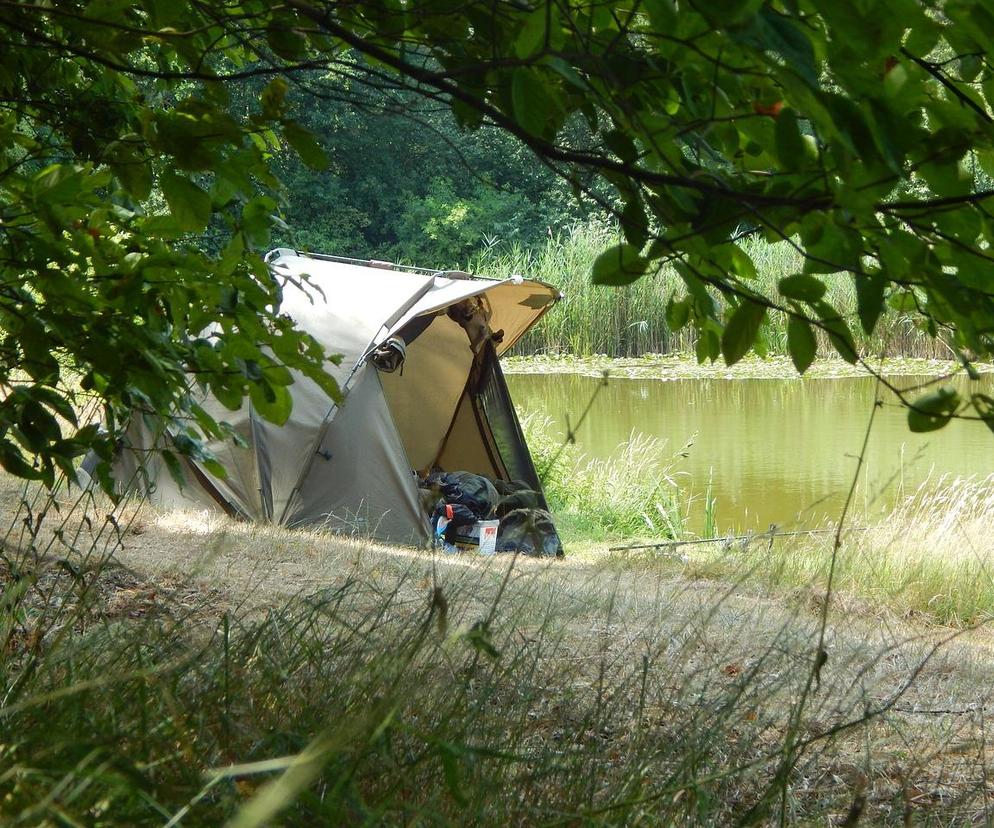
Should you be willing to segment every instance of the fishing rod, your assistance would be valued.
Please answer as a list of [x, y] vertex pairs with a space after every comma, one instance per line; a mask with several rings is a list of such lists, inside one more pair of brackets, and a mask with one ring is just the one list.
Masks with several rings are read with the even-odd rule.
[[[622, 551], [644, 549], [658, 549], [714, 543], [730, 543], [736, 541], [744, 541], [769, 538], [772, 544], [774, 538], [807, 535], [834, 533], [838, 530], [830, 528], [784, 531], [775, 531], [775, 526], [764, 532], [750, 534], [690, 540], [672, 541], [657, 543], [609, 547], [608, 551]], [[844, 531], [866, 531], [867, 527], [852, 527]]]

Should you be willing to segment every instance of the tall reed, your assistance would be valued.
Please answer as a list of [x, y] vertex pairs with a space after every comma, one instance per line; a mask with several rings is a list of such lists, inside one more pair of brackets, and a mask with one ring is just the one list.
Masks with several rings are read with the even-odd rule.
[[[587, 356], [601, 354], [613, 357], [633, 357], [653, 353], [693, 353], [696, 337], [690, 326], [673, 333], [665, 322], [665, 308], [670, 297], [685, 295], [683, 283], [670, 267], [623, 288], [599, 287], [590, 283], [591, 264], [602, 251], [619, 240], [614, 229], [591, 223], [550, 237], [537, 249], [526, 248], [517, 243], [495, 243], [476, 256], [467, 266], [474, 273], [501, 278], [518, 273], [556, 285], [564, 295], [561, 305], [519, 343], [515, 353]], [[858, 321], [855, 289], [848, 275], [826, 276], [828, 291], [825, 298], [849, 321], [859, 350], [865, 354], [949, 359], [950, 349], [917, 328], [909, 316], [887, 308], [872, 336], [865, 335]], [[776, 298], [778, 280], [802, 270], [803, 257], [788, 243], [772, 245], [758, 238], [740, 242], [755, 264], [757, 272], [756, 289]], [[763, 332], [770, 354], [787, 355], [787, 319], [783, 313], [773, 312]], [[826, 335], [818, 333], [820, 355], [829, 356], [835, 353]]]

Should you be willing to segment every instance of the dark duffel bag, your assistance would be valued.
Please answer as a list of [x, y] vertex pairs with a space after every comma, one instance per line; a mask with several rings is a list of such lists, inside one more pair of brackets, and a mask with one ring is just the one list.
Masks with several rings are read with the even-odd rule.
[[562, 545], [549, 512], [539, 509], [523, 508], [514, 510], [501, 518], [496, 545], [497, 552], [518, 552], [525, 555], [559, 557], [564, 555]]
[[498, 494], [493, 484], [485, 477], [465, 471], [441, 472], [430, 475], [426, 481], [431, 490], [437, 490], [439, 500], [445, 504], [465, 507], [473, 517], [468, 522], [486, 519], [492, 515], [499, 499]]
[[499, 496], [499, 501], [495, 510], [496, 516], [503, 518], [504, 516], [517, 509], [533, 509], [541, 507], [539, 494], [526, 483], [519, 480], [507, 481], [495, 480], [494, 484]]

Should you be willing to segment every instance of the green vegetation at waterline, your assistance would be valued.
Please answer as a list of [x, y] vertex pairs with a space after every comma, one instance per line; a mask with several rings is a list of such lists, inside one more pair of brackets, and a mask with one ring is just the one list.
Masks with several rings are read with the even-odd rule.
[[[611, 357], [640, 356], [644, 354], [694, 354], [698, 338], [691, 324], [675, 329], [676, 318], [666, 312], [670, 298], [686, 296], [686, 284], [670, 266], [619, 289], [591, 283], [590, 274], [595, 258], [617, 241], [617, 231], [607, 227], [584, 225], [548, 237], [543, 245], [530, 248], [514, 243], [497, 244], [474, 257], [468, 264], [470, 271], [499, 279], [516, 273], [546, 281], [562, 289], [564, 301], [516, 347], [516, 354], [565, 354], [577, 356], [605, 355]], [[858, 352], [870, 356], [910, 357], [949, 360], [956, 355], [942, 342], [917, 327], [911, 317], [888, 306], [871, 335], [866, 335], [857, 323], [850, 325]], [[775, 296], [779, 280], [803, 270], [804, 259], [793, 247], [750, 239], [742, 242], [756, 267], [755, 290]], [[857, 319], [857, 295], [852, 278], [846, 274], [825, 276], [826, 300], [850, 321]], [[760, 349], [771, 355], [788, 356], [787, 316], [772, 310], [760, 332]], [[818, 353], [824, 356], [836, 355], [826, 335], [818, 331]], [[726, 316], [729, 309], [717, 293], [713, 297]]]
[[[688, 491], [681, 462], [693, 445], [672, 449], [664, 441], [638, 434], [620, 444], [612, 458], [590, 459], [572, 445], [566, 445], [549, 420], [526, 416], [524, 424], [539, 469], [545, 472], [546, 493], [568, 552], [580, 551], [600, 560], [605, 546], [676, 541], [681, 545], [619, 551], [606, 557], [622, 568], [652, 566], [678, 577], [738, 582], [760, 594], [823, 596], [834, 542], [833, 523], [823, 520], [815, 525], [781, 527], [782, 532], [816, 530], [810, 534], [786, 534], [772, 538], [764, 532], [742, 534], [726, 531], [709, 483], [701, 492]], [[953, 626], [978, 624], [994, 619], [994, 556], [985, 540], [994, 519], [994, 479], [944, 477], [927, 480], [913, 491], [900, 495], [887, 513], [857, 505], [844, 532], [836, 567], [835, 590], [844, 606], [872, 611], [874, 607]], [[719, 539], [715, 542], [682, 544], [686, 541]]]
[[[505, 374], [563, 374], [614, 379], [689, 380], [737, 380], [768, 379], [773, 380], [873, 378], [864, 367], [828, 357], [814, 362], [804, 375], [799, 375], [788, 356], [746, 357], [731, 367], [721, 362], [698, 363], [689, 355], [677, 353], [667, 354], [647, 353], [639, 357], [613, 357], [597, 355], [585, 357], [541, 354], [508, 356], [501, 361]], [[892, 357], [882, 360], [873, 360], [869, 363], [875, 372], [886, 377], [948, 377], [952, 375], [968, 376], [961, 363], [947, 359], [933, 359], [917, 357]], [[985, 375], [994, 373], [994, 366], [990, 363], [975, 363], [972, 367], [977, 374]]]
[[[988, 540], [994, 514], [994, 476], [983, 479], [945, 478], [927, 482], [900, 502], [885, 517], [868, 524], [857, 514], [843, 534], [834, 577], [834, 588], [842, 606], [852, 612], [877, 611], [881, 606], [902, 615], [954, 626], [984, 624], [994, 619], [994, 557]], [[680, 547], [680, 565], [683, 576], [710, 579], [741, 578], [754, 584], [758, 590], [790, 591], [820, 601], [827, 583], [834, 534], [828, 524], [822, 533], [771, 538], [760, 533], [750, 540]], [[654, 558], [669, 567], [675, 560], [671, 550], [659, 549], [621, 555]]]
[[532, 416], [524, 419], [523, 425], [536, 466], [542, 476], [546, 495], [564, 541], [576, 540], [584, 542], [642, 536], [672, 538], [684, 536], [685, 507], [676, 479], [679, 460], [690, 449], [689, 445], [671, 453], [663, 440], [633, 433], [609, 459], [589, 459], [572, 444], [564, 443], [549, 419]]

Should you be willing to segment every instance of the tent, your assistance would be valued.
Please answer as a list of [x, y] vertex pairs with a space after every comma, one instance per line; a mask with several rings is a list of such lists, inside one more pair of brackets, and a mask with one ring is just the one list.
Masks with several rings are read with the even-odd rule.
[[[299, 375], [291, 387], [293, 406], [289, 421], [280, 427], [257, 416], [248, 401], [234, 413], [210, 398], [202, 403], [213, 415], [230, 423], [245, 442], [242, 447], [229, 440], [207, 445], [228, 471], [225, 479], [218, 478], [196, 461], [183, 457], [185, 485], [177, 486], [155, 449], [169, 441], [152, 420], [135, 416], [116, 462], [114, 478], [144, 489], [156, 505], [219, 508], [233, 516], [291, 526], [314, 525], [401, 543], [422, 543], [430, 538], [429, 520], [419, 496], [418, 478], [433, 469], [471, 471], [497, 480], [524, 480], [541, 496], [541, 486], [515, 414], [498, 359], [561, 298], [551, 285], [518, 277], [502, 280], [475, 279], [462, 272], [433, 271], [277, 249], [266, 256], [267, 263], [282, 287], [282, 310], [342, 361], [329, 367], [344, 395], [338, 407], [311, 381]], [[399, 342], [406, 356], [396, 371], [381, 356]]]

